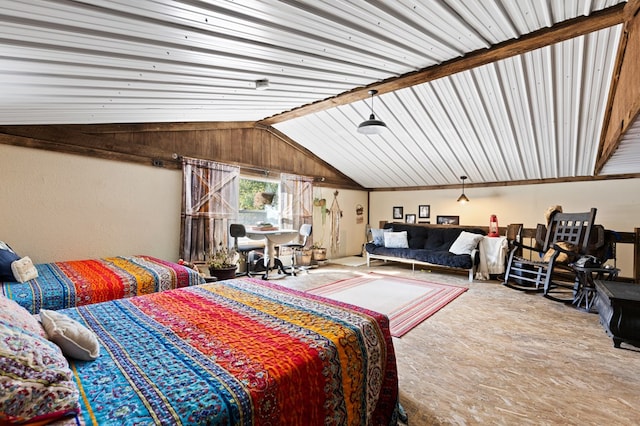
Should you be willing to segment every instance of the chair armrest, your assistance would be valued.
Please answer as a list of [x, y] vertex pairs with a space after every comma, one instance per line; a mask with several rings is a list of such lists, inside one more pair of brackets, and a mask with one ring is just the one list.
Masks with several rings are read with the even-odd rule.
[[475, 267], [478, 263], [476, 262], [476, 258], [479, 252], [479, 249], [477, 248], [473, 249], [472, 248], [470, 255], [471, 257], [472, 267]]

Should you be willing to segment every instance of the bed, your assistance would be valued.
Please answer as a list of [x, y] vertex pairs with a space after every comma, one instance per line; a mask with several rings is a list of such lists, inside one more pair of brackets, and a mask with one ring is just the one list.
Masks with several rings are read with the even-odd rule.
[[1, 282], [0, 292], [7, 297], [14, 300], [34, 314], [43, 309], [56, 310], [151, 293], [204, 283], [204, 279], [194, 270], [188, 267], [149, 256], [122, 256], [94, 259], [36, 264], [37, 278], [24, 282]]
[[241, 278], [57, 311], [95, 333], [101, 354], [93, 362], [70, 359], [67, 379], [77, 384], [78, 407], [68, 402], [65, 410], [42, 403], [46, 409], [69, 415], [78, 410], [75, 417], [57, 420], [57, 424], [154, 424], [263, 425], [396, 425], [398, 409], [398, 385], [394, 350], [386, 316], [378, 313], [251, 278]]

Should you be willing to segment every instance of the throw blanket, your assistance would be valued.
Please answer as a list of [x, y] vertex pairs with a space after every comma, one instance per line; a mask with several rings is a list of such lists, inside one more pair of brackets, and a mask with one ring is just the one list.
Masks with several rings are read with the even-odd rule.
[[267, 425], [388, 425], [395, 422], [398, 393], [397, 374], [394, 352], [386, 315], [285, 288], [272, 283], [245, 278], [224, 281], [61, 311], [84, 324], [97, 334], [102, 348], [100, 357], [94, 362], [73, 361], [71, 367], [80, 390], [81, 414], [69, 424], [150, 424]]
[[2, 282], [0, 288], [1, 293], [20, 304], [32, 313], [37, 313], [42, 309], [56, 310], [151, 293], [198, 284], [205, 282], [196, 271], [181, 265], [165, 261], [149, 256], [134, 256], [132, 257], [112, 257], [100, 259], [58, 262], [35, 265], [39, 277], [23, 283], [13, 282]]

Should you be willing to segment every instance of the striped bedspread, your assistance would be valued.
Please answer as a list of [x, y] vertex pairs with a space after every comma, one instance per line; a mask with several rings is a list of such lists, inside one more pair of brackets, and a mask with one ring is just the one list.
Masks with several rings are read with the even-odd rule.
[[296, 291], [268, 282], [245, 278], [224, 281], [62, 311], [96, 331], [101, 345], [101, 356], [94, 362], [70, 361], [81, 396], [81, 415], [65, 424], [260, 425], [395, 425], [398, 390], [395, 356], [386, 316], [342, 303]]
[[0, 291], [7, 297], [14, 300], [32, 313], [37, 313], [42, 309], [56, 310], [151, 293], [198, 284], [205, 282], [196, 271], [174, 263], [168, 262], [149, 256], [133, 256], [129, 257], [113, 257], [98, 259], [58, 262], [35, 265], [38, 272], [38, 278], [23, 283], [13, 282], [1, 282]]

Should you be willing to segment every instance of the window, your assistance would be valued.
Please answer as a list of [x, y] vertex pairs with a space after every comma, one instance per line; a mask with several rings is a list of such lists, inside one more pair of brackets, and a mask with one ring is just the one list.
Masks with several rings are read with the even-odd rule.
[[253, 178], [241, 177], [239, 184], [239, 203], [238, 222], [248, 227], [256, 225], [258, 223], [270, 223], [276, 226], [280, 226], [280, 206], [279, 199], [280, 185], [279, 181], [262, 178]]

